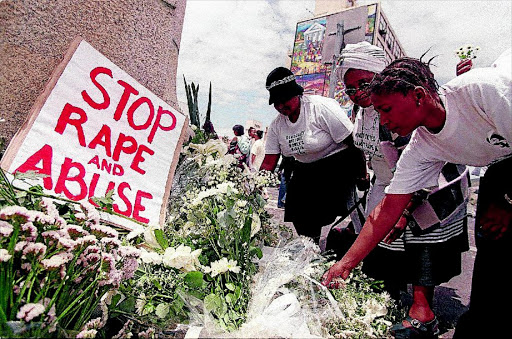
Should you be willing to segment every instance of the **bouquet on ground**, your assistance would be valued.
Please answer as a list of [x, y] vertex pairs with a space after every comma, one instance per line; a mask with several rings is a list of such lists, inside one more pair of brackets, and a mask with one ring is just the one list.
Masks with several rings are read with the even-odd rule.
[[[106, 303], [111, 292], [119, 287], [123, 280], [130, 279], [137, 268], [138, 250], [130, 246], [122, 246], [116, 229], [100, 224], [98, 211], [92, 204], [85, 202], [79, 205], [70, 202], [60, 203], [43, 195], [41, 186], [36, 186], [27, 191], [15, 189], [2, 172], [0, 172], [0, 291], [0, 306], [1, 336], [59, 337], [68, 336], [72, 333], [82, 336], [95, 336], [99, 328], [105, 325], [108, 316]], [[96, 309], [102, 307], [104, 313], [91, 321], [91, 317]]]
[[220, 140], [210, 140], [203, 144], [190, 144], [185, 148], [176, 172], [169, 204], [169, 215], [166, 227], [150, 227], [143, 233], [134, 232], [126, 237], [132, 243], [143, 248], [139, 261], [140, 265], [133, 279], [123, 284], [121, 291], [126, 299], [116, 311], [126, 316], [136, 313], [134, 320], [149, 326], [169, 329], [170, 325], [196, 321], [196, 307], [204, 307], [218, 327], [227, 332], [238, 328], [245, 320], [250, 291], [251, 278], [256, 271], [255, 259], [262, 256], [261, 245], [277, 245], [277, 227], [272, 224], [270, 216], [264, 208], [266, 202], [263, 196], [265, 186], [278, 184], [277, 176], [272, 173], [254, 172], [238, 168], [236, 159], [231, 155], [226, 155], [226, 145]]

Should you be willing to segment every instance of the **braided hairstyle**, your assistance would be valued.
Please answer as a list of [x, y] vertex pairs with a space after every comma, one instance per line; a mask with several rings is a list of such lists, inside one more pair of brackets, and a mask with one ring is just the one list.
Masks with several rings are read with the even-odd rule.
[[395, 60], [388, 65], [381, 73], [376, 75], [369, 89], [371, 93], [379, 95], [393, 93], [397, 92], [401, 93], [405, 96], [411, 90], [418, 86], [423, 88], [434, 98], [438, 98], [438, 90], [439, 86], [432, 73], [429, 66], [433, 58], [426, 62], [419, 59], [404, 57]]

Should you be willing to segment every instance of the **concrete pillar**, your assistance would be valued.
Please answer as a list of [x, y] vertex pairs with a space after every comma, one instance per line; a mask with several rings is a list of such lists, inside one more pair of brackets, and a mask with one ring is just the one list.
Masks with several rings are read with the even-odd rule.
[[6, 122], [0, 122], [0, 137], [8, 143], [25, 120], [36, 99], [43, 90], [54, 69], [58, 65], [74, 38], [80, 36], [143, 85], [172, 106], [179, 109], [176, 91], [176, 74], [181, 36], [186, 4], [185, 0], [1, 0], [0, 6], [0, 116]]

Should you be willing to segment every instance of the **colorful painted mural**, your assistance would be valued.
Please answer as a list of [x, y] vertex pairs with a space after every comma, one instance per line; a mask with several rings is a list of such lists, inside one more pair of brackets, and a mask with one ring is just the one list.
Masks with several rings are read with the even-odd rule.
[[326, 31], [327, 18], [323, 17], [303, 22], [297, 24], [291, 67], [292, 72], [296, 75], [302, 75], [318, 73], [325, 74], [326, 67], [322, 62], [322, 53], [323, 43]]
[[366, 24], [365, 37], [365, 41], [369, 42], [369, 43], [373, 44], [375, 27], [376, 19], [376, 15], [377, 5], [371, 5], [369, 6], [368, 7], [368, 15]]
[[[328, 96], [328, 92], [329, 88], [328, 83], [328, 76], [324, 73], [316, 73], [312, 74], [297, 75], [296, 78], [297, 83], [304, 88], [304, 94], [313, 94], [317, 95]], [[327, 95], [325, 95], [325, 88], [327, 88]], [[327, 86], [326, 84], [327, 81]]]

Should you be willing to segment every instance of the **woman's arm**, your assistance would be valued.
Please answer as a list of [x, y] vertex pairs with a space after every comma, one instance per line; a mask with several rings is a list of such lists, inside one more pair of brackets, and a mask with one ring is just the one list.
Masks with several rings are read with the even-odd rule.
[[387, 194], [381, 202], [376, 207], [369, 216], [356, 240], [342, 259], [336, 263], [323, 275], [322, 284], [328, 286], [334, 278], [340, 277], [346, 279], [354, 268], [376, 247], [379, 242], [383, 240], [400, 218], [404, 210], [412, 198], [413, 194]]
[[267, 170], [273, 172], [277, 166], [278, 161], [280, 156], [280, 154], [266, 154], [260, 167], [260, 170]]

